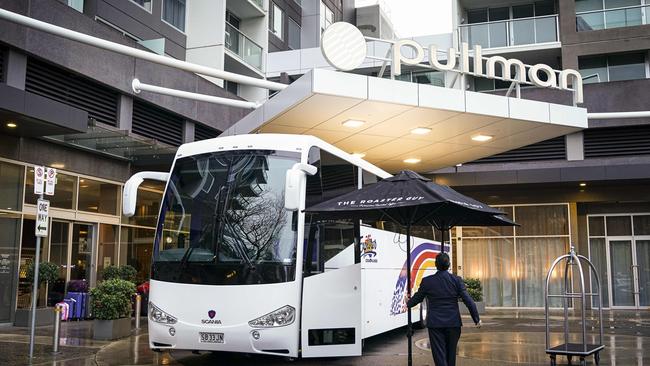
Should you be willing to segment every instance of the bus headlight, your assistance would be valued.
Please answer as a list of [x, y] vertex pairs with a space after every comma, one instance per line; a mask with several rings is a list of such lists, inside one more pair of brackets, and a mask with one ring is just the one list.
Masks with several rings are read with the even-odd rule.
[[153, 321], [158, 323], [169, 324], [174, 324], [178, 321], [176, 318], [163, 311], [153, 304], [154, 303], [149, 302], [149, 310], [148, 308], [149, 318]]
[[279, 309], [260, 317], [250, 321], [249, 324], [251, 327], [260, 328], [265, 328], [285, 326], [293, 323], [295, 319], [295, 310], [292, 306], [286, 305]]

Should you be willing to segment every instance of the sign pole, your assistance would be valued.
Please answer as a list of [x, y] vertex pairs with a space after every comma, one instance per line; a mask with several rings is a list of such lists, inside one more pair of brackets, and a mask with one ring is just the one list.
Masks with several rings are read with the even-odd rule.
[[[40, 254], [41, 240], [41, 236], [36, 236], [36, 248], [34, 270], [34, 277], [31, 310], [30, 340], [29, 357], [31, 360], [33, 357], [34, 346], [35, 336], [35, 328], [36, 312], [37, 304], [39, 273]], [[43, 197], [42, 192], [39, 196], [39, 204]]]
[[39, 196], [37, 203], [37, 212], [35, 224], [36, 250], [34, 261], [34, 276], [31, 307], [30, 341], [29, 354], [29, 359], [33, 358], [35, 339], [35, 334], [36, 312], [38, 299], [39, 281], [40, 253], [42, 237], [47, 237], [49, 230], [49, 208], [50, 202], [43, 199], [45, 194], [49, 196], [54, 195], [56, 180], [56, 169], [39, 166], [34, 166], [34, 193]]

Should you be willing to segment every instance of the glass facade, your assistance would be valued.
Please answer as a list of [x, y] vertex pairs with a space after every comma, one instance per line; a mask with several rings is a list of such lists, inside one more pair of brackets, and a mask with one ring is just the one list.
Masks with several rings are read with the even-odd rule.
[[[499, 207], [522, 226], [516, 227], [462, 227], [456, 236], [460, 239], [463, 277], [479, 278], [483, 285], [486, 306], [501, 307], [544, 307], [544, 281], [549, 267], [554, 259], [567, 252], [570, 238], [569, 229], [570, 225], [568, 204], [556, 204], [554, 205], [535, 205], [505, 206]], [[559, 291], [559, 282], [551, 280], [551, 291]], [[551, 302], [551, 306], [559, 306], [560, 302]], [[559, 278], [554, 272], [552, 279]]]
[[[110, 265], [132, 264], [138, 271], [138, 283], [148, 280], [154, 229], [162, 196], [163, 184], [146, 181], [139, 191], [136, 215], [130, 218], [122, 217], [120, 211], [122, 183], [110, 181], [59, 171], [54, 196], [45, 196], [51, 201], [49, 237], [42, 238], [40, 256], [42, 262], [48, 261], [59, 265], [59, 279], [40, 288], [38, 306], [52, 306], [63, 299], [66, 293], [79, 287], [94, 286], [101, 277], [101, 270]], [[0, 231], [3, 235], [0, 239], [0, 323], [12, 322], [14, 309], [28, 309], [31, 303], [31, 284], [26, 280], [28, 267], [34, 259], [36, 246], [34, 213], [37, 197], [33, 192], [34, 168], [30, 165], [0, 160]]]
[[642, 0], [576, 0], [576, 27], [577, 31], [589, 31], [643, 25], [648, 23], [648, 10], [650, 10], [650, 6]]
[[636, 52], [634, 53], [617, 54], [579, 57], [579, 70], [585, 83], [591, 83], [628, 80], [644, 79], [648, 77], [646, 69], [646, 52]]
[[[618, 308], [641, 308], [650, 306], [650, 214], [616, 214], [614, 215], [594, 215], [588, 217], [588, 227], [589, 255], [596, 268], [600, 278], [603, 297], [603, 307]], [[591, 278], [592, 287], [595, 283], [595, 279]], [[598, 305], [594, 302], [594, 306]]]

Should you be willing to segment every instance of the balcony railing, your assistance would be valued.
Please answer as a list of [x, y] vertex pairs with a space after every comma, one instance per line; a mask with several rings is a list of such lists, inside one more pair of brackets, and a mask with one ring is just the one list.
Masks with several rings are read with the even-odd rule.
[[460, 40], [471, 45], [480, 45], [485, 48], [507, 47], [542, 43], [555, 42], [559, 41], [558, 19], [558, 15], [545, 16], [504, 20], [481, 23], [463, 24], [459, 26]]
[[238, 56], [241, 60], [259, 70], [262, 71], [262, 47], [257, 44], [248, 37], [242, 33], [237, 28], [226, 22], [226, 34], [225, 40], [226, 48]]
[[650, 24], [650, 5], [637, 5], [639, 6], [622, 7], [609, 9], [580, 12], [576, 13], [576, 27], [577, 31], [582, 31], [599, 30]]

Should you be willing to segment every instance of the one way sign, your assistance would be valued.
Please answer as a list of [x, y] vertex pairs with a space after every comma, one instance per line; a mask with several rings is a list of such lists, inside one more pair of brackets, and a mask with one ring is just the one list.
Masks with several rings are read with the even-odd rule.
[[47, 200], [43, 200], [39, 199], [37, 202], [37, 210], [35, 230], [35, 235], [39, 237], [48, 237], [48, 222], [49, 208], [50, 202]]

